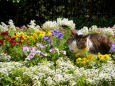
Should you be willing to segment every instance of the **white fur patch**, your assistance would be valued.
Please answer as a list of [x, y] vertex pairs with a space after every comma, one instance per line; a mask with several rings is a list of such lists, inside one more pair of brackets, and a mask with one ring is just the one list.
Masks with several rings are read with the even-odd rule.
[[93, 44], [89, 37], [87, 39], [87, 46], [89, 52], [89, 49], [93, 47]]
[[75, 52], [76, 51], [78, 50], [75, 39], [69, 46], [69, 48], [70, 50]]

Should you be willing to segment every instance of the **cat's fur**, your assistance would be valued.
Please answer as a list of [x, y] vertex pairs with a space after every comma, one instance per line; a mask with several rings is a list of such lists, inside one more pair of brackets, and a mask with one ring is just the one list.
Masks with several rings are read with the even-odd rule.
[[71, 30], [71, 32], [70, 30], [71, 34], [67, 41], [67, 43], [69, 47], [69, 49], [75, 53], [79, 51], [80, 50], [82, 50], [86, 48], [89, 50], [87, 51], [93, 54], [98, 54], [100, 52], [102, 54], [108, 54], [110, 50], [112, 47], [113, 40], [107, 37], [106, 35], [102, 34], [94, 33], [96, 34], [84, 35], [78, 35], [76, 32], [76, 30]]

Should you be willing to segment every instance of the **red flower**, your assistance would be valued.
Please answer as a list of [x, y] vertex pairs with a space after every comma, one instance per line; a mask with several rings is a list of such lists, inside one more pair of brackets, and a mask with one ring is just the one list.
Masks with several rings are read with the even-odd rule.
[[17, 38], [23, 39], [23, 37], [21, 36]]
[[1, 36], [8, 36], [9, 33], [7, 32], [3, 32], [2, 31]]
[[1, 39], [0, 41], [0, 46], [4, 45], [3, 44], [3, 41]]
[[16, 43], [16, 41], [11, 40], [10, 39], [9, 44], [15, 45]]
[[16, 33], [13, 34], [16, 36]]
[[11, 40], [15, 40], [17, 38], [14, 37], [12, 38], [9, 39]]
[[22, 45], [22, 42], [20, 41], [18, 41], [16, 42]]
[[9, 38], [5, 38], [5, 40], [9, 41], [10, 39]]

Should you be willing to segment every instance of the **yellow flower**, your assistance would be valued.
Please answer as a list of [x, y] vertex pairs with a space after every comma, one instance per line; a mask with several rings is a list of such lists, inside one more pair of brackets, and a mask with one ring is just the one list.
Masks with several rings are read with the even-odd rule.
[[26, 36], [23, 36], [23, 39], [26, 39]]
[[107, 60], [109, 59], [111, 55], [109, 54], [105, 54], [104, 56], [106, 61]]
[[82, 64], [85, 65], [86, 63], [86, 61], [82, 61]]
[[34, 40], [35, 39], [39, 38], [38, 37], [38, 36], [35, 32], [33, 35]]
[[87, 57], [88, 60], [93, 60], [94, 58], [95, 57], [91, 54], [87, 55]]
[[25, 33], [21, 32], [20, 34], [21, 36], [25, 36]]
[[40, 37], [44, 37], [45, 34], [40, 34]]
[[39, 30], [34, 33], [39, 34], [40, 34], [41, 31]]
[[34, 39], [34, 37], [32, 36], [29, 37], [32, 39]]
[[48, 36], [52, 36], [52, 33], [48, 31]]
[[85, 51], [88, 51], [88, 48], [84, 48]]
[[76, 57], [80, 56], [80, 53], [76, 53], [75, 56]]
[[84, 60], [86, 63], [87, 59], [88, 58], [83, 58], [83, 62]]
[[27, 36], [25, 36], [29, 39], [31, 37]]
[[77, 58], [76, 61], [77, 65], [78, 64], [80, 63], [82, 59], [81, 58]]
[[106, 61], [110, 58], [110, 54], [107, 54], [103, 55], [99, 53], [98, 54], [98, 58], [102, 61]]

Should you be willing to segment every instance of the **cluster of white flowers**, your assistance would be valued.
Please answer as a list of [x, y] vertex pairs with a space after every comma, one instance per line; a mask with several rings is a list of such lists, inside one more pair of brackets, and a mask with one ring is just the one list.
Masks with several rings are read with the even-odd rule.
[[77, 31], [78, 35], [83, 34], [88, 34], [89, 32], [88, 27], [84, 26], [84, 27]]
[[16, 30], [16, 28], [14, 24], [13, 20], [9, 20], [8, 25], [9, 23], [9, 28], [13, 30]]
[[3, 53], [0, 53], [0, 62], [5, 62], [10, 61], [11, 57], [11, 56], [8, 55]]
[[86, 26], [77, 31], [78, 34], [86, 34], [95, 33], [99, 33], [107, 35], [109, 37], [115, 35], [115, 31], [114, 27], [110, 28], [111, 27], [105, 28], [107, 27], [101, 28], [100, 28], [95, 25], [91, 26], [88, 30], [88, 26], [87, 28]]
[[50, 29], [48, 30], [56, 29], [60, 29], [58, 27], [58, 23], [57, 25], [56, 21], [47, 21], [43, 24], [42, 28], [45, 30], [46, 30]]
[[36, 31], [40, 29], [40, 26], [38, 25], [36, 25], [35, 20], [31, 20], [29, 25], [28, 26], [30, 30], [35, 30]]
[[0, 28], [0, 32], [3, 32], [8, 31], [8, 26], [3, 22], [1, 22]]
[[[43, 83], [48, 86], [61, 85], [64, 83], [66, 83], [71, 86], [73, 86], [77, 85], [77, 81], [84, 76], [84, 77], [87, 82], [87, 84], [94, 84], [99, 85], [103, 80], [105, 81], [109, 81], [109, 82], [113, 80], [111, 79], [115, 79], [115, 64], [112, 63], [112, 61], [108, 61], [107, 64], [103, 64], [102, 67], [98, 68], [86, 69], [84, 67], [80, 68], [74, 65], [73, 64], [69, 59], [65, 57], [66, 58], [61, 58], [57, 60], [56, 65], [56, 70], [53, 63], [53, 62], [48, 61], [46, 62], [40, 63], [36, 66], [30, 67], [28, 68], [24, 66], [22, 66], [22, 64], [14, 62], [2, 63], [1, 61], [0, 66], [0, 71], [3, 75], [4, 74], [8, 75], [12, 73], [11, 69], [15, 67], [15, 71], [17, 68], [22, 70], [23, 71], [23, 75], [27, 75], [31, 78], [33, 82], [33, 86], [39, 86], [43, 85]], [[21, 78], [19, 77], [15, 78], [17, 79]]]
[[9, 20], [8, 23], [8, 25], [7, 25], [3, 22], [1, 22], [0, 28], [0, 32], [3, 32], [12, 30], [16, 30], [16, 28], [13, 22], [13, 20]]
[[70, 29], [75, 29], [75, 22], [74, 24], [72, 20], [69, 20], [66, 18], [61, 19], [63, 18], [57, 18], [57, 21], [47, 21], [43, 24], [42, 28], [47, 30], [50, 29], [56, 29], [63, 28], [65, 26], [69, 28]]
[[23, 65], [21, 63], [15, 62], [0, 62], [0, 81], [3, 77], [4, 79], [4, 75], [8, 77], [12, 72], [12, 69], [17, 69], [21, 67]]
[[75, 23], [71, 20], [69, 20], [66, 18], [61, 19], [63, 18], [57, 18], [57, 23], [59, 26], [60, 27], [67, 26], [71, 29], [75, 29]]

